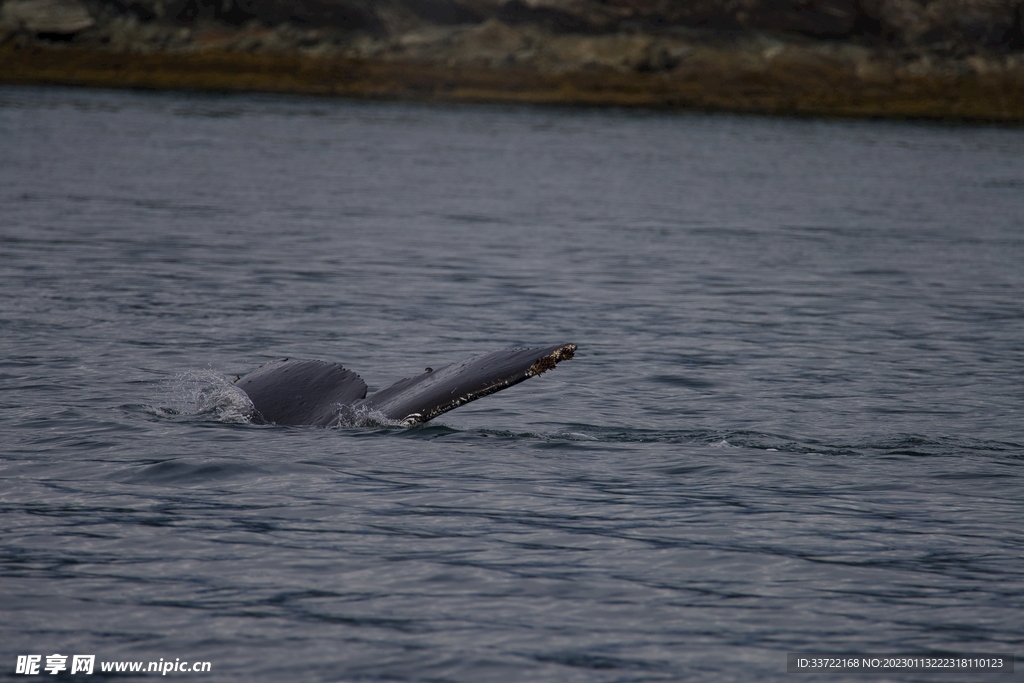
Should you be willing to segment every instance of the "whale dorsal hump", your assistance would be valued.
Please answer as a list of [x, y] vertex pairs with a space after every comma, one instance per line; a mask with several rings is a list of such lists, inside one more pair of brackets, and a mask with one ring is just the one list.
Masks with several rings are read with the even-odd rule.
[[329, 425], [337, 415], [339, 406], [352, 405], [366, 396], [367, 386], [359, 376], [338, 364], [315, 360], [297, 360], [281, 359], [264, 365], [238, 380], [235, 385], [248, 395], [259, 417], [266, 422], [284, 425]]

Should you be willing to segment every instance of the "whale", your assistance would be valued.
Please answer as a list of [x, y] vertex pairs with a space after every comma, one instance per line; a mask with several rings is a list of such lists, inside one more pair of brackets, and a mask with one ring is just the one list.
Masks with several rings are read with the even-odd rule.
[[407, 426], [422, 424], [460, 406], [513, 386], [552, 369], [560, 362], [572, 359], [577, 348], [574, 343], [531, 348], [513, 347], [490, 352], [437, 368], [426, 368], [422, 374], [401, 379], [367, 397], [367, 385], [356, 373], [334, 362], [283, 358], [269, 362], [242, 376], [236, 376], [234, 385], [245, 393], [252, 405], [252, 420], [258, 423], [291, 426], [333, 426], [358, 424], [361, 418], [383, 419]]

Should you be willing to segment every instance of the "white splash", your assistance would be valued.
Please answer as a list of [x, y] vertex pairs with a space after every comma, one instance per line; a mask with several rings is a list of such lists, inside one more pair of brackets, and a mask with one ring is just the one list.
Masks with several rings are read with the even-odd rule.
[[326, 426], [338, 428], [390, 427], [408, 427], [419, 423], [389, 418], [380, 410], [336, 404], [336, 417]]
[[169, 406], [161, 409], [164, 413], [171, 414], [206, 418], [225, 423], [249, 423], [253, 413], [253, 406], [247, 395], [231, 383], [227, 378], [211, 369], [205, 370], [192, 370], [179, 374], [166, 383], [166, 395], [165, 400], [169, 399]]

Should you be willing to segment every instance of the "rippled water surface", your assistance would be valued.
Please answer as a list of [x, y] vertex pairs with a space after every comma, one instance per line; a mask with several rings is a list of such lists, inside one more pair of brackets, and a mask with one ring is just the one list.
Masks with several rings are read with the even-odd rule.
[[[1020, 652], [1024, 608], [1024, 130], [543, 108], [457, 107], [290, 98], [4, 88], [0, 90], [0, 664], [9, 673], [18, 654], [94, 653], [98, 660], [206, 660], [213, 666], [205, 681], [738, 681], [786, 679], [786, 652]], [[432, 367], [505, 346], [578, 343], [577, 358], [542, 376], [413, 428], [324, 429], [252, 425], [229, 380], [279, 356], [344, 362], [374, 389]], [[907, 674], [898, 680], [950, 680], [942, 675]]]

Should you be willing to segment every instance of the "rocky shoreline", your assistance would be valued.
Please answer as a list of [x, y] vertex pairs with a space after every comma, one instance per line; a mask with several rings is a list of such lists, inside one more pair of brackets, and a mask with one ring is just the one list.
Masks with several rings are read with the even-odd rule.
[[387, 0], [138, 0], [129, 4], [111, 0], [0, 0], [0, 82], [77, 84], [90, 86], [286, 92], [371, 97], [677, 107], [799, 115], [912, 118], [1020, 123], [1024, 120], [1024, 1], [976, 0], [711, 0], [687, 2], [663, 0]]

